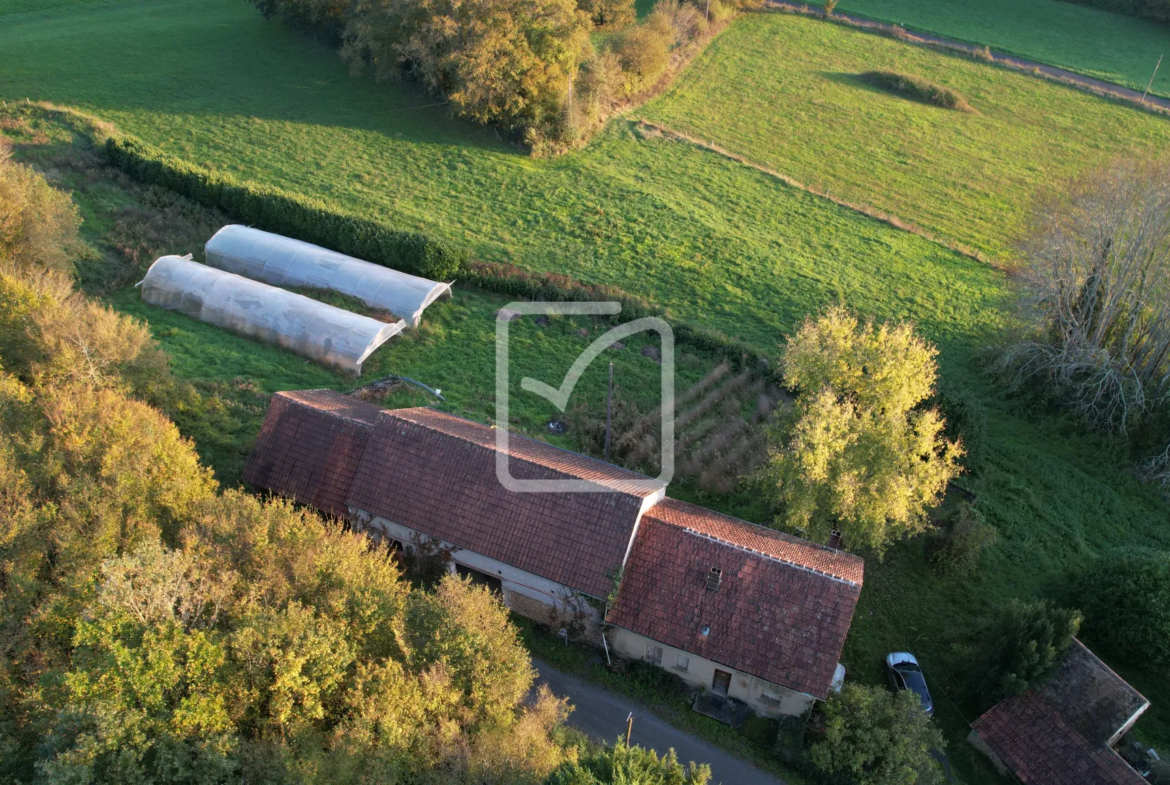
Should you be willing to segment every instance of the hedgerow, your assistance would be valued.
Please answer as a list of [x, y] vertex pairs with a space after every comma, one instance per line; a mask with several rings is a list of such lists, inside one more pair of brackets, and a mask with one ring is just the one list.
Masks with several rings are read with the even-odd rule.
[[105, 151], [112, 164], [135, 179], [170, 189], [206, 206], [218, 208], [236, 220], [264, 230], [294, 237], [385, 266], [436, 280], [450, 280], [458, 274], [470, 257], [468, 249], [450, 244], [421, 233], [397, 230], [375, 221], [342, 212], [320, 201], [273, 187], [245, 181], [182, 160], [127, 135], [112, 133], [105, 139]]

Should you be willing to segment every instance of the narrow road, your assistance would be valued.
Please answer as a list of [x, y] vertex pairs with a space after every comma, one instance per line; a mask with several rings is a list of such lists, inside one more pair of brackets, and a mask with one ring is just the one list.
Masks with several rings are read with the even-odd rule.
[[[1036, 71], [1057, 80], [1096, 94], [1103, 94], [1135, 104], [1141, 100], [1143, 91], [1133, 89], [1062, 68], [1014, 56], [988, 48], [993, 61], [1025, 72]], [[901, 27], [859, 16], [834, 11], [833, 18], [852, 26], [891, 33], [899, 29], [907, 33], [905, 40], [963, 50], [972, 55], [985, 51], [984, 47], [905, 27]], [[797, 5], [785, 0], [768, 0], [769, 5], [789, 13], [797, 13], [818, 17], [822, 16], [820, 8]], [[1170, 99], [1149, 94], [1145, 99], [1145, 105], [1154, 107], [1170, 112]]]
[[561, 672], [538, 660], [532, 662], [539, 672], [537, 683], [547, 684], [556, 695], [568, 697], [575, 708], [567, 723], [599, 741], [611, 743], [625, 733], [627, 716], [632, 712], [634, 716], [632, 743], [655, 750], [662, 754], [672, 747], [683, 764], [692, 761], [710, 764], [712, 771], [711, 785], [785, 785], [782, 781], [731, 754], [669, 724], [655, 716], [644, 705], [573, 676]]

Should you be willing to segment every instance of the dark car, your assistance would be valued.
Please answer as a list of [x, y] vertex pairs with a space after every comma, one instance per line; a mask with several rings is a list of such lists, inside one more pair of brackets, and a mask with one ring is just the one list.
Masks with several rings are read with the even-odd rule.
[[924, 709], [928, 715], [933, 715], [933, 702], [921, 668], [913, 655], [905, 652], [896, 652], [888, 655], [886, 659], [887, 673], [891, 686], [895, 691], [904, 690], [913, 691], [920, 699]]

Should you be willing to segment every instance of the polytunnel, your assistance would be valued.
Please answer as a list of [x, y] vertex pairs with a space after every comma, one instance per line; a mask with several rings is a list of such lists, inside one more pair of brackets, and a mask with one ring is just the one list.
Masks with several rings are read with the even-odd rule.
[[360, 375], [362, 363], [374, 350], [405, 328], [404, 322], [386, 323], [234, 274], [200, 264], [184, 257], [164, 256], [154, 262], [141, 283], [142, 299], [150, 305], [178, 311], [197, 319], [247, 337], [278, 345], [340, 370]]
[[360, 299], [371, 307], [387, 310], [417, 328], [424, 309], [450, 289], [450, 284], [437, 282], [361, 260], [302, 241], [240, 225], [228, 225], [220, 229], [205, 245], [205, 261], [211, 266], [278, 286], [294, 287], [305, 286], [331, 289]]

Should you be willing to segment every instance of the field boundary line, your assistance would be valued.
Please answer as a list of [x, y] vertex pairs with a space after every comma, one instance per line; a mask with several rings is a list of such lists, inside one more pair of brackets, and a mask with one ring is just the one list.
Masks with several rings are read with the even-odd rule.
[[851, 201], [797, 180], [789, 175], [766, 166], [714, 143], [645, 119], [636, 119], [635, 125], [638, 130], [651, 132], [643, 138], [652, 138], [655, 134], [677, 142], [688, 144], [739, 163], [780, 181], [788, 186], [827, 200], [837, 205], [886, 224], [893, 228], [911, 233], [966, 257], [1003, 271], [1008, 271], [1008, 267], [957, 241], [946, 241], [918, 225], [865, 203]]
[[1170, 117], [1170, 99], [1152, 93], [1142, 101], [1142, 92], [1061, 67], [1030, 60], [990, 48], [930, 33], [911, 30], [905, 27], [860, 16], [835, 12], [827, 18], [822, 11], [804, 4], [798, 5], [782, 0], [764, 0], [770, 12], [800, 15], [899, 40], [909, 44], [963, 56], [1059, 84], [1106, 99], [1126, 104], [1135, 109]]

